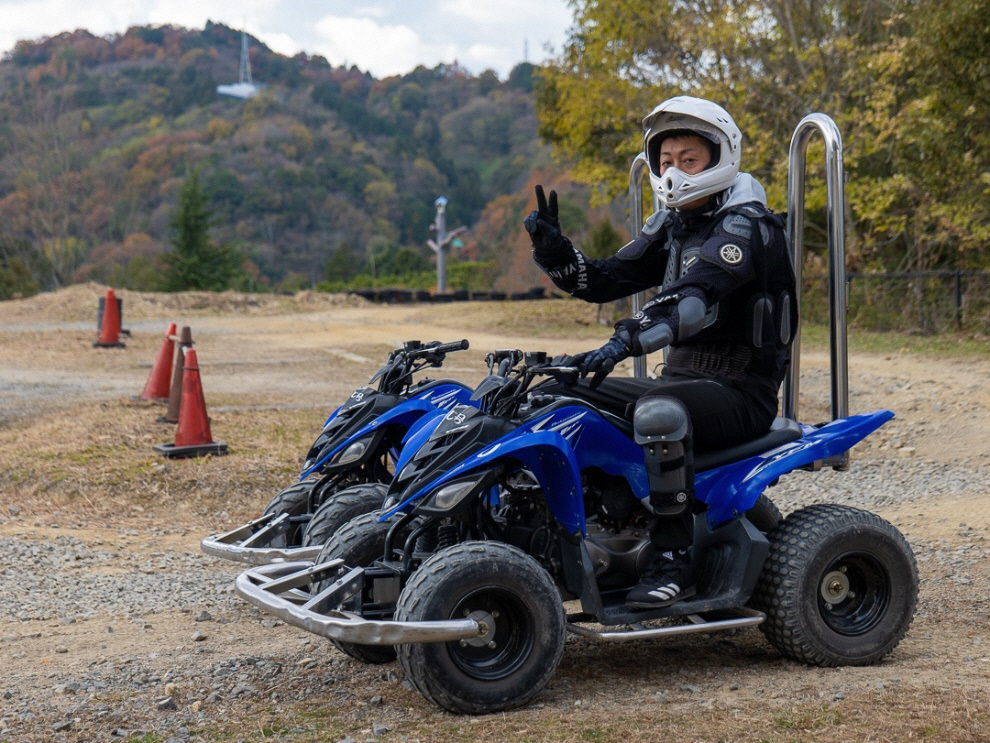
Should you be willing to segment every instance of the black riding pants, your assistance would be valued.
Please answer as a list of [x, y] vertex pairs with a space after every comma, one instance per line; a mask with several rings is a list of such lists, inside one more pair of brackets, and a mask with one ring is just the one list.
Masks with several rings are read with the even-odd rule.
[[[710, 378], [699, 378], [666, 372], [660, 378], [651, 379], [606, 378], [596, 390], [590, 389], [586, 380], [563, 392], [588, 401], [611, 412], [630, 418], [636, 402], [647, 397], [668, 395], [681, 401], [689, 413], [693, 429], [693, 449], [700, 452], [716, 450], [757, 438], [768, 431], [776, 415], [778, 402], [775, 387], [770, 384], [737, 385]], [[651, 535], [654, 544], [664, 550], [685, 549], [693, 543], [694, 502], [690, 501], [682, 515], [659, 517]], [[689, 490], [693, 495], [693, 481]]]

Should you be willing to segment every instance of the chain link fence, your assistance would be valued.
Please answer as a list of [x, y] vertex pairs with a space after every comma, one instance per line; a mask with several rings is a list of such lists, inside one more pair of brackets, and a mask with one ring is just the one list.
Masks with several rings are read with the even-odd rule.
[[[990, 273], [979, 271], [933, 271], [905, 273], [847, 273], [848, 318], [849, 327], [863, 330], [913, 332], [928, 334], [963, 332], [990, 334]], [[802, 319], [807, 322], [827, 324], [829, 319], [827, 275], [803, 275], [801, 304]]]

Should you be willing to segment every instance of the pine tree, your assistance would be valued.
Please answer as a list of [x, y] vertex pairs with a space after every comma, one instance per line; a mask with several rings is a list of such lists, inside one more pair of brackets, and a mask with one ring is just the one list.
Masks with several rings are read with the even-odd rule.
[[209, 237], [214, 212], [209, 205], [209, 197], [200, 184], [199, 170], [193, 170], [181, 188], [177, 207], [171, 218], [173, 252], [166, 255], [165, 260], [168, 266], [164, 280], [164, 291], [204, 290], [221, 291], [228, 288], [237, 272], [238, 264], [237, 255], [228, 245], [216, 245]]

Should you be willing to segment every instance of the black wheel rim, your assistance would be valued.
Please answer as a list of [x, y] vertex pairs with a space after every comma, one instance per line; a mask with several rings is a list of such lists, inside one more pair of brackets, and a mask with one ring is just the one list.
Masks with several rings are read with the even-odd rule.
[[879, 623], [886, 612], [891, 600], [891, 583], [889, 574], [880, 560], [873, 554], [863, 551], [850, 551], [833, 560], [822, 573], [817, 588], [818, 608], [824, 623], [834, 632], [848, 636], [855, 636], [867, 633]]
[[451, 618], [473, 618], [481, 624], [486, 631], [481, 637], [448, 644], [452, 659], [462, 672], [478, 680], [495, 681], [510, 676], [527, 660], [534, 645], [534, 633], [532, 616], [520, 597], [504, 588], [488, 587], [473, 592], [462, 599], [456, 606], [451, 614]]

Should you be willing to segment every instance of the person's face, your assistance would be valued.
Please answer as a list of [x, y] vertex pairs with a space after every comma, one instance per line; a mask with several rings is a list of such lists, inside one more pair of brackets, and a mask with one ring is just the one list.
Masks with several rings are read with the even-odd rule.
[[[671, 166], [689, 175], [693, 175], [699, 173], [709, 166], [712, 159], [710, 150], [706, 143], [700, 136], [678, 136], [667, 138], [662, 142], [658, 160], [658, 165], [662, 176]], [[705, 196], [693, 202], [683, 205], [680, 209], [685, 211], [701, 207], [707, 202], [709, 197]]]

